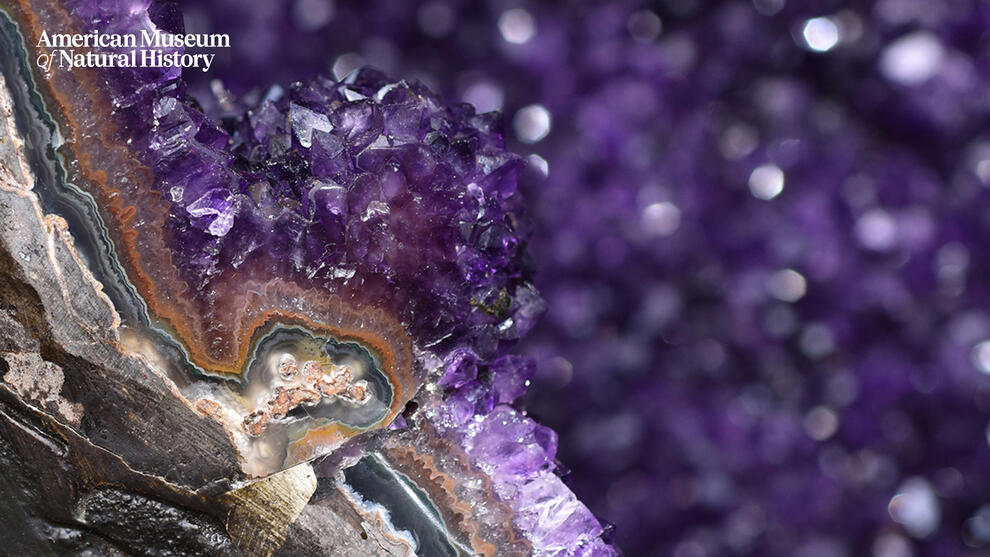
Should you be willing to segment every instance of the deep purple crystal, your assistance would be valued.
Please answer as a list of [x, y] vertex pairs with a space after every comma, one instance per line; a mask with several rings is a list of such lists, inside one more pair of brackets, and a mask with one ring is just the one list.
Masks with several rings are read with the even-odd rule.
[[[340, 7], [319, 25], [301, 26], [289, 1], [281, 4], [266, 34], [298, 29], [297, 41], [334, 52], [342, 66], [355, 55], [393, 71], [414, 72], [444, 94], [515, 114], [537, 103], [551, 115], [549, 135], [534, 144], [518, 133], [515, 148], [538, 155], [520, 184], [532, 202], [538, 232], [532, 241], [549, 313], [526, 346], [539, 363], [529, 407], [561, 432], [561, 457], [574, 468], [574, 487], [594, 510], [616, 521], [619, 542], [632, 554], [711, 555], [956, 555], [985, 550], [990, 537], [980, 525], [990, 493], [980, 480], [986, 467], [987, 379], [987, 290], [982, 277], [988, 178], [985, 87], [990, 66], [983, 45], [990, 12], [979, 3], [921, 3], [899, 0], [863, 4], [762, 0], [727, 2], [594, 2], [563, 6], [529, 4], [413, 2], [398, 5], [384, 1]], [[915, 475], [938, 491], [939, 527], [925, 536], [906, 527], [891, 515], [890, 502]], [[258, 54], [255, 59], [271, 77], [290, 71], [280, 58]], [[220, 69], [232, 89], [250, 89], [255, 83], [242, 72]], [[300, 47], [290, 61], [296, 69], [320, 66]], [[356, 48], [354, 41], [372, 34], [384, 39]], [[774, 166], [784, 179], [779, 192]]]

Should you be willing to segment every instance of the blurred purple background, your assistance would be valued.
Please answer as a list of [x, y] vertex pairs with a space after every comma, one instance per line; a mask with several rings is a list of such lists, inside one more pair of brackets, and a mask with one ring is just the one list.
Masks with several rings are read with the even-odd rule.
[[339, 76], [368, 63], [398, 78], [419, 79], [449, 99], [504, 112], [507, 143], [531, 162], [523, 181], [535, 230], [531, 250], [549, 312], [519, 349], [538, 359], [538, 378], [526, 401], [530, 415], [560, 432], [560, 459], [571, 471], [571, 486], [598, 516], [616, 524], [616, 541], [627, 555], [719, 556], [882, 557], [990, 555], [990, 323], [990, 258], [986, 239], [990, 237], [990, 2], [974, 0], [848, 2], [781, 0], [614, 2], [426, 1], [206, 0], [181, 2], [188, 32], [229, 32], [232, 44], [208, 74], [186, 74], [208, 112], [222, 117], [227, 93], [257, 95], [272, 82], [285, 84], [321, 73]]

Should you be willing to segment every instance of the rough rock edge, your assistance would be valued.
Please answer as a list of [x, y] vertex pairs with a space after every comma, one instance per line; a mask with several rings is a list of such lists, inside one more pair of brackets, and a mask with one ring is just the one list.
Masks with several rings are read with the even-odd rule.
[[[243, 481], [238, 454], [223, 427], [196, 410], [170, 380], [141, 357], [125, 355], [117, 348], [119, 317], [74, 248], [64, 219], [43, 213], [33, 189], [34, 177], [24, 157], [24, 144], [15, 127], [12, 103], [4, 78], [0, 74], [0, 370], [6, 382], [0, 382], [0, 459], [7, 471], [0, 480], [0, 495], [7, 503], [0, 508], [0, 546], [37, 555], [330, 555], [342, 557], [401, 554], [399, 549], [376, 535], [337, 494], [310, 502], [316, 483], [309, 463], [282, 479], [227, 491]], [[48, 375], [29, 379], [20, 365]], [[251, 526], [267, 531], [261, 536], [241, 535]], [[263, 489], [266, 484], [281, 488], [292, 486], [290, 498], [280, 489]], [[251, 508], [278, 511], [273, 513], [251, 512]], [[174, 534], [163, 539], [160, 529]]]
[[[80, 369], [69, 369], [68, 362], [98, 368], [108, 384], [100, 394], [104, 399], [102, 406], [119, 409], [142, 408], [142, 416], [112, 416], [102, 409], [86, 408], [79, 433], [105, 448], [123, 456], [138, 470], [196, 490], [220, 481], [241, 479], [237, 453], [220, 426], [200, 416], [162, 373], [147, 365], [143, 360], [122, 354], [116, 347], [119, 317], [74, 248], [64, 220], [56, 215], [44, 215], [32, 189], [34, 179], [23, 153], [24, 146], [14, 124], [12, 104], [5, 82], [0, 75], [0, 135], [6, 139], [0, 154], [0, 246], [9, 256], [6, 272], [9, 282], [21, 282], [23, 298], [36, 297], [42, 307], [34, 324], [23, 328], [38, 341], [42, 358], [66, 370], [64, 389], [82, 396], [95, 381]], [[24, 298], [3, 300], [13, 312], [12, 317], [24, 325], [38, 309], [29, 307]], [[92, 433], [109, 420], [126, 422], [127, 428], [117, 428], [119, 447], [109, 440], [97, 440]], [[126, 404], [140, 397], [153, 404]], [[171, 465], [171, 470], [161, 470], [161, 464]], [[186, 458], [176, 458], [179, 451]], [[57, 357], [66, 361], [51, 361]]]

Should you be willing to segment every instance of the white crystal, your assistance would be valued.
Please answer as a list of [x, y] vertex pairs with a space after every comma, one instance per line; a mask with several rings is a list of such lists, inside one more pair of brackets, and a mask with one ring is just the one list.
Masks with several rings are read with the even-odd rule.
[[319, 130], [325, 132], [330, 132], [333, 128], [326, 115], [308, 109], [300, 105], [294, 103], [290, 103], [290, 119], [292, 127], [300, 143], [303, 147], [308, 148], [312, 146], [312, 135], [314, 130]]

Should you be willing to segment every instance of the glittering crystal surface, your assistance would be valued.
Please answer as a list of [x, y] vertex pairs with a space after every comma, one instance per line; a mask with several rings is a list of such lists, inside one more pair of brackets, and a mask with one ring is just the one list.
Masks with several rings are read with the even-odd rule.
[[[987, 200], [987, 7], [979, 3], [926, 3], [898, 0], [864, 3], [742, 0], [730, 2], [590, 2], [557, 6], [530, 3], [376, 2], [363, 9], [340, 5], [318, 22], [298, 18], [290, 1], [270, 13], [303, 42], [322, 44], [337, 54], [332, 62], [345, 70], [357, 60], [415, 72], [449, 96], [507, 111], [520, 154], [536, 153], [521, 183], [535, 210], [534, 253], [542, 265], [538, 281], [550, 311], [526, 346], [539, 359], [530, 410], [557, 429], [575, 489], [595, 511], [618, 524], [617, 537], [629, 554], [714, 555], [959, 555], [986, 550], [987, 402], [988, 344], [987, 289], [983, 274]], [[489, 405], [470, 388], [471, 366], [449, 375], [465, 403]], [[259, 50], [254, 59], [272, 76], [289, 70]], [[252, 86], [249, 76], [230, 71], [231, 88]], [[301, 52], [290, 61], [300, 68], [318, 65]], [[349, 40], [368, 33], [380, 38], [355, 47]], [[394, 17], [371, 17], [389, 7]]]

